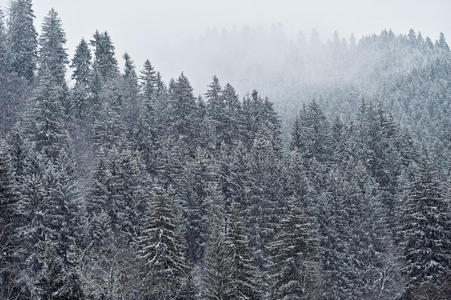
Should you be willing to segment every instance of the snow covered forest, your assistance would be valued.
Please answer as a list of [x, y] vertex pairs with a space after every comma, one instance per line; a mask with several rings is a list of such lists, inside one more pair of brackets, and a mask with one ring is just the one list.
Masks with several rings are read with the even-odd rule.
[[[148, 59], [142, 67], [136, 66], [129, 54], [115, 53], [113, 38], [106, 32], [94, 31], [90, 38], [81, 40], [72, 57], [68, 53], [63, 21], [52, 8], [44, 19], [40, 36], [35, 27], [32, 0], [12, 0], [11, 5], [0, 12], [0, 299], [74, 300], [79, 299], [389, 299], [451, 299], [451, 234], [450, 209], [451, 187], [451, 53], [443, 33], [435, 41], [412, 30], [405, 34], [395, 34], [390, 30], [358, 39], [342, 39], [337, 35], [330, 42], [322, 42], [315, 31], [308, 39], [301, 35], [292, 42], [256, 31], [210, 32], [198, 41], [206, 46], [203, 53], [204, 63], [215, 63], [228, 78], [213, 78], [200, 97], [196, 95], [185, 73], [167, 82]], [[245, 53], [254, 59], [246, 65], [231, 63], [242, 48], [229, 46], [250, 43]], [[263, 49], [265, 39], [279, 45]], [[258, 54], [275, 55], [270, 62]], [[227, 81], [241, 82], [237, 90]]]

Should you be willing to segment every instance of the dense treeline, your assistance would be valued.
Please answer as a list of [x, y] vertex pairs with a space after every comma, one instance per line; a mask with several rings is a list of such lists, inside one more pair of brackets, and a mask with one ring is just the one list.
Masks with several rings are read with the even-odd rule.
[[[0, 299], [405, 299], [445, 299], [450, 293], [450, 229], [448, 164], [437, 168], [430, 160], [445, 153], [440, 147], [431, 153], [395, 120], [380, 102], [357, 99], [349, 108], [351, 117], [345, 120], [327, 115], [318, 101], [310, 101], [300, 109], [291, 127], [289, 145], [283, 146], [281, 121], [271, 102], [254, 91], [241, 99], [230, 84], [222, 85], [215, 76], [203, 97], [195, 97], [188, 78], [183, 74], [166, 84], [148, 60], [138, 73], [129, 55], [125, 53], [123, 72], [119, 67], [111, 38], [107, 32], [96, 32], [90, 41], [82, 40], [70, 61], [65, 48], [65, 36], [59, 15], [52, 9], [46, 17], [39, 38], [34, 27], [31, 0], [13, 0], [7, 22], [0, 21], [0, 89], [2, 105], [0, 162]], [[73, 87], [65, 82], [67, 65], [72, 69]], [[407, 79], [398, 89], [406, 91], [412, 79]], [[448, 48], [443, 37], [435, 47]], [[444, 129], [450, 128], [448, 116], [436, 115], [446, 119]], [[442, 100], [449, 103], [449, 95], [444, 94]]]
[[[450, 70], [451, 57], [448, 45], [443, 34], [439, 34], [437, 42], [411, 29], [407, 34], [396, 34], [389, 30], [384, 30], [377, 34], [367, 35], [358, 40], [353, 37], [344, 38], [336, 32], [328, 41], [314, 29], [308, 36], [301, 31], [295, 36], [284, 30], [283, 25], [275, 25], [268, 29], [245, 27], [241, 29], [217, 31], [213, 30], [204, 35], [199, 41], [186, 42], [170, 52], [175, 57], [183, 57], [183, 61], [177, 63], [189, 66], [190, 70], [196, 70], [190, 77], [196, 89], [203, 85], [213, 72], [232, 82], [237, 90], [242, 93], [255, 88], [261, 93], [270, 97], [282, 118], [282, 141], [288, 142], [290, 129], [298, 111], [313, 98], [317, 99], [328, 117], [333, 119], [337, 114], [348, 121], [354, 117], [355, 107], [364, 99], [371, 99], [381, 104], [385, 110], [390, 111], [399, 124], [409, 129], [413, 137], [424, 144], [430, 153], [433, 164], [441, 172], [445, 172], [443, 160], [447, 160], [451, 156], [450, 149], [449, 127], [451, 79]], [[182, 49], [190, 55], [182, 54], [176, 49]]]

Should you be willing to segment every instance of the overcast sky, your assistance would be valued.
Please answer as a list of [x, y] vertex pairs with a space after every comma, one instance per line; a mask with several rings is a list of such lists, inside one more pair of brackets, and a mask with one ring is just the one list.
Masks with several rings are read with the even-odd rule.
[[[169, 58], [165, 56], [165, 46], [181, 39], [195, 37], [212, 28], [231, 28], [246, 25], [268, 27], [276, 23], [282, 23], [287, 32], [302, 30], [309, 33], [312, 28], [317, 28], [323, 38], [330, 36], [333, 31], [337, 30], [341, 36], [348, 37], [352, 32], [358, 37], [367, 34], [378, 33], [385, 28], [390, 28], [397, 33], [406, 33], [410, 27], [435, 40], [440, 32], [444, 32], [447, 38], [451, 40], [451, 0], [297, 0], [164, 0], [34, 0], [34, 9], [37, 17], [36, 26], [40, 30], [42, 18], [52, 7], [56, 9], [62, 18], [68, 41], [67, 46], [71, 52], [82, 37], [89, 39], [95, 30], [108, 30], [112, 37], [119, 56], [128, 51], [139, 67], [147, 56], [157, 65], [164, 65]], [[4, 8], [8, 6], [10, 0], [0, 0], [0, 7]], [[165, 73], [166, 77], [175, 75]]]

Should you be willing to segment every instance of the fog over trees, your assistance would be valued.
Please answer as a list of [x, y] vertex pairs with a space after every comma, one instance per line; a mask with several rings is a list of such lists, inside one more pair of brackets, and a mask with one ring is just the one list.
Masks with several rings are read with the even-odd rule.
[[[115, 51], [114, 36], [93, 27], [92, 36], [81, 39], [76, 49], [68, 50], [64, 22], [55, 9], [50, 9], [37, 33], [32, 0], [13, 0], [0, 14], [0, 299], [406, 299], [448, 299], [451, 294], [451, 225], [450, 221], [451, 175], [451, 53], [443, 32], [430, 38], [413, 29], [400, 35], [388, 29], [361, 38], [333, 35], [332, 39], [321, 38], [317, 31], [288, 37], [277, 24], [269, 30], [249, 27], [234, 30], [210, 31], [184, 48], [189, 69], [197, 69], [197, 79], [207, 75], [212, 79], [199, 96], [185, 72], [167, 81], [151, 57], [138, 67], [130, 54]], [[214, 68], [221, 77], [205, 73]]]

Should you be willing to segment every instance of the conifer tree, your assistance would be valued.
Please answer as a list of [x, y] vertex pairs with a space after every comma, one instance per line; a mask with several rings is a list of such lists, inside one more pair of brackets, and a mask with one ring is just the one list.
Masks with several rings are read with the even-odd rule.
[[[281, 163], [281, 154], [280, 149], [274, 147], [272, 139], [271, 131], [264, 128], [256, 134], [257, 135], [247, 156], [247, 160], [246, 165], [248, 169], [247, 174], [248, 179], [245, 183], [246, 191], [244, 202], [246, 209], [246, 221], [250, 244], [260, 276], [265, 277], [269, 267], [269, 244], [272, 240], [274, 236], [278, 218], [285, 212], [286, 205], [282, 191], [282, 186], [284, 186], [284, 177], [283, 167]], [[264, 282], [269, 282], [264, 277]]]
[[410, 299], [415, 297], [416, 294], [432, 284], [432, 290], [439, 289], [446, 281], [450, 271], [450, 233], [449, 226], [450, 222], [449, 215], [449, 207], [445, 197], [445, 193], [431, 168], [427, 157], [423, 157], [419, 165], [418, 170], [413, 181], [410, 186], [407, 201], [403, 210], [401, 222], [401, 230], [404, 264], [402, 271], [408, 277], [407, 286], [406, 297]]
[[64, 263], [61, 260], [52, 244], [47, 244], [45, 250], [45, 265], [44, 269], [45, 275], [38, 284], [43, 291], [42, 296], [43, 299], [54, 300], [62, 300], [64, 299], [71, 300], [84, 299], [84, 294], [82, 289], [80, 280], [75, 273], [68, 275], [65, 271]]
[[223, 89], [222, 94], [223, 99], [225, 108], [225, 116], [223, 132], [223, 139], [226, 144], [231, 145], [236, 145], [241, 138], [243, 127], [241, 116], [242, 115], [241, 106], [238, 96], [235, 90], [232, 85], [226, 84]]
[[155, 95], [156, 97], [157, 87], [157, 74], [149, 60], [146, 60], [140, 73], [140, 87], [142, 96], [146, 99], [151, 100], [152, 100]]
[[209, 218], [212, 229], [208, 241], [203, 262], [202, 289], [202, 298], [209, 299], [228, 299], [231, 287], [232, 255], [230, 243], [226, 238], [224, 231], [225, 227], [224, 210], [224, 201], [216, 187], [211, 184], [208, 189], [208, 202], [210, 203]]
[[229, 223], [229, 229], [227, 233], [227, 238], [231, 245], [232, 259], [231, 289], [227, 299], [261, 299], [259, 283], [256, 273], [256, 269], [252, 263], [252, 256], [247, 235], [246, 229], [240, 208], [237, 202], [232, 202], [231, 217]]
[[66, 64], [69, 63], [68, 59], [68, 55], [64, 46], [66, 42], [65, 33], [62, 28], [62, 22], [57, 13], [54, 9], [51, 9], [48, 14], [44, 19], [42, 27], [42, 33], [39, 38], [39, 68], [40, 72], [48, 72], [55, 80], [59, 85], [65, 85]]
[[171, 125], [171, 135], [177, 140], [179, 140], [187, 146], [189, 155], [192, 155], [197, 147], [194, 139], [196, 127], [194, 118], [193, 118], [196, 113], [196, 101], [193, 95], [193, 90], [190, 83], [185, 75], [182, 73], [176, 81], [172, 81], [169, 86], [169, 121]]
[[180, 197], [183, 202], [184, 215], [187, 223], [185, 234], [185, 239], [187, 243], [187, 252], [186, 257], [189, 262], [194, 263], [198, 263], [203, 257], [208, 237], [210, 225], [208, 219], [209, 204], [207, 199], [208, 195], [207, 191], [209, 183], [213, 182], [214, 170], [211, 164], [211, 159], [208, 153], [204, 150], [198, 149], [195, 158], [187, 163], [184, 176], [182, 177], [179, 185]]
[[94, 72], [104, 80], [107, 79], [111, 79], [119, 73], [117, 63], [114, 52], [115, 48], [108, 33], [106, 32], [100, 34], [97, 30], [93, 37], [94, 39], [90, 41], [91, 44], [94, 48], [95, 59], [93, 65]]
[[48, 159], [55, 161], [61, 149], [68, 147], [68, 133], [64, 125], [63, 113], [62, 111], [61, 100], [64, 95], [63, 88], [57, 82], [55, 78], [47, 71], [43, 70], [40, 76], [33, 103], [31, 105], [26, 121], [26, 126], [25, 131], [30, 140], [33, 144], [34, 150], [38, 152], [42, 152]]
[[142, 296], [152, 299], [173, 299], [180, 290], [182, 280], [186, 273], [186, 267], [184, 264], [182, 239], [178, 234], [173, 200], [168, 195], [166, 191], [159, 187], [155, 187], [152, 192], [149, 212], [143, 223], [143, 230], [139, 242], [139, 259], [142, 265]]
[[271, 281], [271, 299], [310, 299], [320, 295], [318, 290], [320, 271], [317, 254], [319, 249], [319, 240], [311, 222], [305, 214], [299, 197], [292, 195], [289, 201], [289, 210], [286, 217], [281, 220], [277, 235], [271, 245], [273, 255], [271, 259], [273, 266]]
[[90, 50], [86, 41], [82, 39], [76, 48], [74, 56], [71, 63], [71, 67], [74, 69], [71, 78], [76, 81], [76, 84], [81, 85], [87, 85], [89, 82], [91, 74], [91, 62], [92, 56]]
[[10, 62], [11, 64], [10, 58], [11, 60], [10, 55], [8, 47], [7, 35], [5, 23], [4, 18], [4, 13], [0, 8], [0, 64], [1, 68], [0, 69], [0, 73], [4, 73], [8, 71], [10, 71]]
[[18, 244], [17, 231], [21, 224], [18, 205], [19, 197], [16, 178], [15, 177], [13, 167], [7, 147], [6, 143], [0, 139], [0, 229], [0, 296], [6, 299], [15, 295], [18, 291], [18, 287], [15, 281], [18, 275], [19, 264], [17, 254]]
[[216, 76], [214, 76], [213, 81], [208, 87], [207, 91], [205, 95], [206, 101], [207, 114], [212, 124], [216, 136], [217, 142], [217, 149], [224, 140], [225, 122], [225, 105], [224, 98], [222, 95], [222, 89]]
[[9, 21], [8, 24], [8, 40], [10, 47], [10, 52], [12, 55], [12, 69], [20, 76], [29, 80], [33, 79], [37, 60], [37, 33], [33, 23], [35, 16], [32, 7], [32, 0], [15, 0], [11, 2]]
[[442, 49], [446, 51], [449, 51], [450, 50], [445, 38], [444, 34], [441, 31], [439, 39], [436, 45]]
[[320, 163], [324, 163], [330, 161], [330, 142], [329, 125], [326, 116], [316, 101], [312, 101], [300, 112], [296, 119], [292, 133], [292, 139], [290, 143], [290, 149], [298, 148], [305, 160], [310, 160], [314, 158]]
[[72, 60], [71, 67], [74, 69], [72, 75], [72, 79], [75, 80], [75, 85], [72, 91], [72, 106], [73, 112], [75, 116], [81, 119], [85, 118], [89, 112], [90, 107], [91, 94], [91, 90], [90, 83], [92, 79], [91, 61], [92, 57], [88, 45], [83, 38], [76, 49], [74, 56]]

